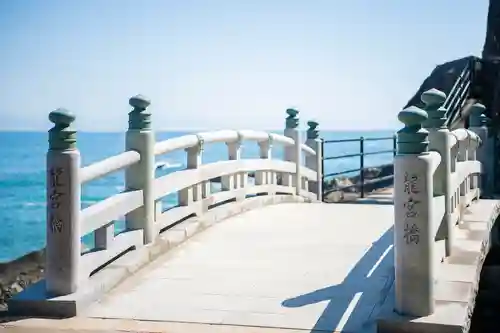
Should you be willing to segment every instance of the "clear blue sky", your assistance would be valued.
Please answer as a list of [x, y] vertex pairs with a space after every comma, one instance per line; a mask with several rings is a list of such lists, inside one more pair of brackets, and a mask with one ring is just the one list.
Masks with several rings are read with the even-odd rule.
[[439, 63], [469, 55], [480, 55], [486, 31], [487, 0], [245, 0], [11, 0], [0, 1], [0, 129], [28, 130], [45, 130], [49, 128], [47, 113], [58, 107], [65, 107], [77, 115], [77, 129], [89, 131], [123, 130], [127, 127], [128, 98], [140, 92], [151, 99], [155, 129], [215, 129], [222, 128], [281, 129], [284, 123], [284, 110], [291, 106], [300, 110], [302, 122], [314, 117], [324, 129], [377, 129], [398, 128], [397, 113], [435, 66]]

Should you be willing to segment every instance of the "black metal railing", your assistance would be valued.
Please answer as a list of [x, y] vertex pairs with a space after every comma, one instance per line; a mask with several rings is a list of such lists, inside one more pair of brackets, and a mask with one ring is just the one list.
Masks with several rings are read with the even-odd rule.
[[472, 82], [474, 78], [476, 62], [477, 62], [475, 58], [471, 58], [466, 64], [459, 76], [455, 82], [452, 88], [448, 94], [443, 106], [446, 110], [446, 126], [450, 127], [455, 120], [460, 116], [460, 112], [467, 100], [470, 96], [472, 86]]
[[[359, 157], [359, 168], [351, 169], [338, 172], [325, 173], [324, 171], [322, 178], [323, 188], [322, 201], [325, 201], [325, 197], [332, 192], [341, 191], [355, 187], [359, 188], [359, 191], [361, 198], [365, 198], [365, 189], [367, 185], [374, 184], [393, 179], [393, 174], [380, 177], [368, 180], [365, 179], [365, 171], [367, 168], [365, 165], [365, 156], [384, 154], [392, 153], [394, 157], [396, 154], [396, 135], [388, 137], [375, 137], [367, 138], [363, 137], [350, 139], [326, 140], [322, 140], [322, 150], [323, 154], [322, 165], [322, 171], [325, 170], [325, 161]], [[354, 142], [359, 142], [359, 153], [349, 154], [334, 156], [327, 156], [325, 148], [326, 145], [343, 143], [352, 143]], [[359, 180], [352, 184], [340, 187], [328, 188], [326, 186], [326, 179], [355, 172], [359, 172]], [[393, 149], [383, 150], [365, 152], [365, 142], [370, 141], [387, 141], [392, 139], [393, 145]], [[375, 166], [370, 166], [370, 168], [380, 168], [390, 166], [394, 163], [392, 163]]]

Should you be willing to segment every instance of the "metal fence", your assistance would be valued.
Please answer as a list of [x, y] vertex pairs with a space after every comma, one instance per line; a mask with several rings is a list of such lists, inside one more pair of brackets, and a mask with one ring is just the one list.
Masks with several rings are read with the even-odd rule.
[[[358, 187], [361, 198], [365, 198], [365, 191], [366, 185], [382, 182], [393, 178], [393, 175], [389, 175], [369, 180], [365, 180], [365, 175], [364, 170], [368, 169], [365, 165], [365, 156], [392, 153], [394, 157], [396, 154], [396, 135], [388, 137], [371, 137], [366, 138], [364, 137], [349, 139], [327, 140], [322, 140], [322, 150], [324, 155], [322, 161], [322, 170], [325, 170], [325, 161], [351, 158], [355, 157], [359, 157], [359, 168], [346, 170], [338, 172], [327, 173], [323, 172], [323, 177], [322, 181], [323, 185], [323, 202], [326, 195], [332, 192], [345, 190], [354, 187]], [[350, 154], [335, 156], [326, 156], [325, 151], [326, 153], [325, 146], [327, 145], [343, 143], [347, 143], [349, 142], [359, 142], [359, 153]], [[332, 189], [326, 189], [326, 179], [346, 174], [352, 173], [355, 172], [359, 172], [359, 182], [349, 185]], [[394, 149], [365, 152], [365, 142], [370, 141], [383, 141], [386, 140], [392, 140]], [[370, 168], [376, 168], [386, 166], [389, 164], [382, 164], [384, 165], [370, 166]]]

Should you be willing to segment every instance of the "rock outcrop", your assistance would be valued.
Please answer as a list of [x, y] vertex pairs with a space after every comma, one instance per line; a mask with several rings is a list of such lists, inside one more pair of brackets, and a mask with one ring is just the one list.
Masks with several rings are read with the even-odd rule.
[[19, 258], [9, 262], [0, 263], [0, 311], [7, 309], [7, 301], [14, 295], [21, 291], [29, 285], [42, 279], [44, 274], [45, 256], [45, 248], [40, 250], [31, 252]]
[[[361, 178], [360, 173], [351, 177], [337, 177], [325, 182], [324, 187], [324, 192], [326, 193], [325, 202], [337, 202], [357, 198], [361, 189]], [[375, 182], [374, 180], [393, 175], [394, 173], [394, 169], [393, 164], [387, 164], [377, 167], [371, 167], [363, 169], [363, 176], [365, 184], [364, 187], [364, 192], [367, 193], [380, 189], [390, 187], [393, 183], [393, 179], [391, 178]]]

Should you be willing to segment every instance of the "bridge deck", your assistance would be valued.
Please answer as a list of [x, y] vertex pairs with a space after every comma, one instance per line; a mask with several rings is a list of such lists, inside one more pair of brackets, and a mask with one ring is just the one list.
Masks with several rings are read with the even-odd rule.
[[375, 320], [393, 282], [393, 262], [392, 243], [393, 207], [383, 203], [390, 203], [390, 193], [369, 199], [365, 204], [283, 204], [250, 211], [222, 222], [197, 235], [152, 263], [118, 287], [89, 309], [87, 317], [233, 325], [299, 329], [342, 330], [359, 332], [375, 330]]

